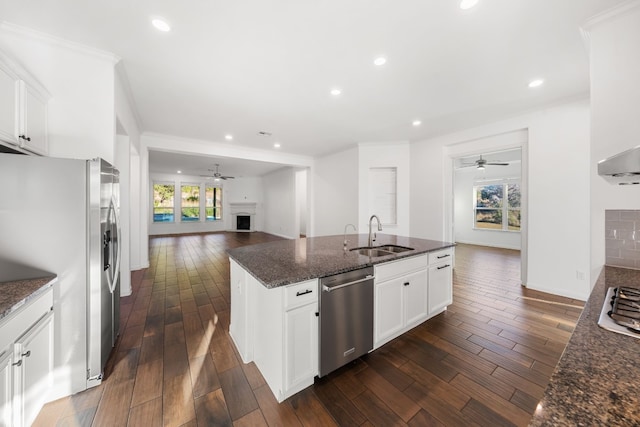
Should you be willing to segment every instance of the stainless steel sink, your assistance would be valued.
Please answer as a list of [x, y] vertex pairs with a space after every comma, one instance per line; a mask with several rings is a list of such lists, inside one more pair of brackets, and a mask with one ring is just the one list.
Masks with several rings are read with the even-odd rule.
[[414, 250], [411, 248], [395, 245], [381, 245], [383, 246], [363, 247], [353, 248], [349, 251], [355, 251], [362, 255], [372, 257], [388, 256], [407, 251]]
[[372, 257], [376, 257], [392, 255], [393, 253], [389, 251], [382, 250], [373, 248], [353, 248], [355, 249], [351, 249], [351, 251], [356, 251], [360, 254], [366, 256]]
[[385, 246], [381, 246], [377, 247], [377, 249], [386, 251], [394, 253], [400, 253], [413, 250], [413, 248], [406, 247], [395, 245], [383, 245]]

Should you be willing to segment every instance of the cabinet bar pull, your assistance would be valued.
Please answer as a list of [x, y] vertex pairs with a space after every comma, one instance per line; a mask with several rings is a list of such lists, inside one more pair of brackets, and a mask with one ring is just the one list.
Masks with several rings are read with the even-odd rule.
[[306, 290], [302, 292], [296, 292], [296, 296], [300, 296], [305, 295], [313, 292], [311, 291], [313, 290], [306, 289], [308, 290]]
[[26, 140], [27, 141], [31, 141], [31, 138], [29, 137], [24, 136], [26, 135], [19, 135], [19, 138], [22, 139]]
[[26, 351], [28, 352], [22, 353], [22, 356], [26, 357], [30, 357], [31, 353], [31, 351], [30, 350]]
[[437, 267], [438, 270], [443, 269], [451, 266], [448, 264], [446, 265]]
[[405, 281], [404, 286], [409, 286], [410, 284], [410, 282], [406, 282]]
[[437, 256], [437, 259], [440, 259], [445, 258], [450, 256], [450, 254], [444, 254], [446, 255]]
[[18, 367], [22, 365], [22, 359], [20, 360], [19, 361], [12, 364], [14, 366], [18, 366]]

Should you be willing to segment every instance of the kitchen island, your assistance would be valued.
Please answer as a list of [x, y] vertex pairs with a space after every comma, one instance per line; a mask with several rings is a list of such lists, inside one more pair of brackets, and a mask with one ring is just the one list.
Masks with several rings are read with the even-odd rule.
[[373, 350], [446, 309], [452, 301], [453, 243], [380, 234], [372, 245], [378, 248], [384, 247], [393, 252], [351, 250], [368, 246], [368, 235], [346, 235], [347, 245], [344, 245], [345, 236], [328, 236], [271, 242], [229, 250], [231, 284], [231, 319], [229, 331], [244, 363], [254, 361], [279, 402], [312, 384], [319, 372], [318, 355], [319, 348], [318, 325], [320, 292], [318, 279], [372, 267], [374, 272], [373, 323]]
[[640, 335], [633, 337], [612, 332], [598, 326], [598, 321], [608, 287], [626, 286], [640, 288], [640, 271], [613, 267], [604, 267], [552, 377], [543, 397], [531, 421], [529, 426], [623, 426], [640, 425], [640, 394], [637, 389], [640, 382]]

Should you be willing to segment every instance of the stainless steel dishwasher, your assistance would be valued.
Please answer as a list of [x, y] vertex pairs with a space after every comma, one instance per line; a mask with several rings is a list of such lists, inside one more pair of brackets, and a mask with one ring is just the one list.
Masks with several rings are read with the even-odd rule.
[[323, 278], [319, 282], [320, 291], [319, 352], [319, 376], [321, 377], [371, 351], [373, 347], [373, 332], [374, 272], [373, 267], [364, 268]]

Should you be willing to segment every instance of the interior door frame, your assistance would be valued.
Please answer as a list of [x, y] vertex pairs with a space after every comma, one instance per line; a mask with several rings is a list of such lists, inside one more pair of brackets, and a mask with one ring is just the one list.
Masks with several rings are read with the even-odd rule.
[[[454, 163], [456, 158], [478, 155], [484, 152], [493, 151], [499, 151], [521, 148], [521, 269], [521, 284], [526, 287], [528, 276], [528, 220], [529, 216], [528, 199], [528, 149], [529, 131], [527, 127], [496, 135], [490, 135], [477, 139], [461, 142], [443, 147], [444, 191], [445, 199], [444, 207], [445, 233], [444, 240], [454, 242], [455, 238], [454, 209], [454, 178], [455, 174]], [[516, 136], [513, 141], [508, 141], [500, 144], [497, 140], [507, 139], [503, 136], [514, 132]]]

